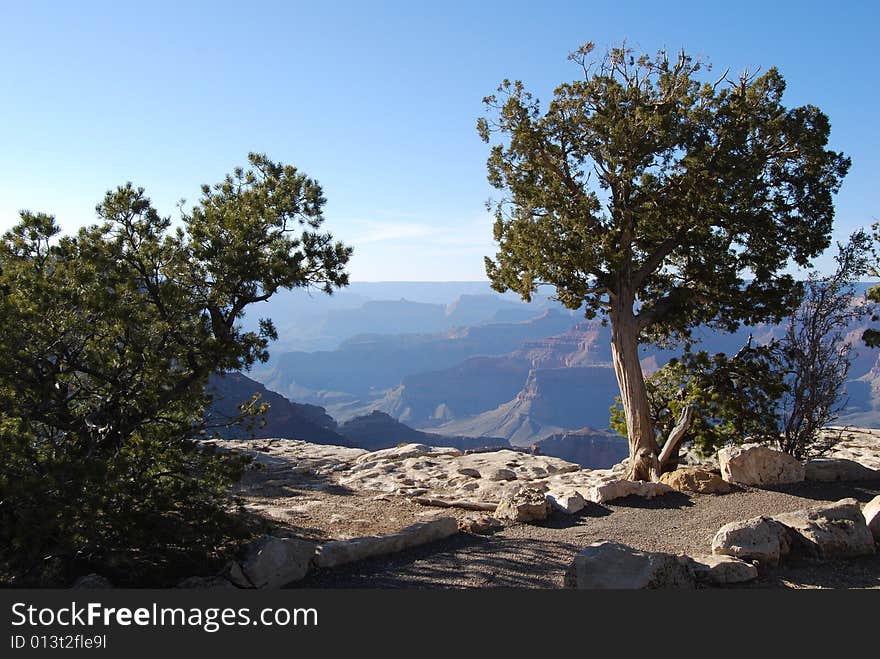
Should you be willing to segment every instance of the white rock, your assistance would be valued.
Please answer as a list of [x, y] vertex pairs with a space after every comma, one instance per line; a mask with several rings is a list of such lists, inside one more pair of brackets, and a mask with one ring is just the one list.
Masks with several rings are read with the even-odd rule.
[[868, 502], [862, 511], [863, 517], [865, 518], [867, 526], [871, 532], [876, 542], [880, 542], [880, 494]]
[[[372, 452], [355, 449], [310, 444], [295, 440], [271, 440], [260, 444], [266, 451], [244, 449], [252, 443], [230, 440], [211, 440], [223, 449], [233, 449], [254, 454], [263, 466], [252, 482], [266, 482], [267, 475], [276, 489], [288, 484], [302, 486], [304, 474], [327, 475], [326, 487], [342, 486], [374, 496], [378, 493], [435, 499], [483, 502], [495, 506], [524, 487], [557, 493], [577, 492], [585, 499], [590, 499], [593, 488], [621, 478], [618, 467], [605, 470], [591, 470], [555, 457], [528, 454], [507, 449], [462, 455], [458, 450], [413, 444]], [[272, 504], [264, 502], [262, 512], [274, 516], [289, 515], [289, 502], [284, 503], [284, 510], [272, 510]], [[507, 478], [514, 474], [516, 479], [495, 481], [478, 476], [497, 470]], [[650, 496], [659, 493], [656, 486], [637, 486], [637, 491]], [[246, 493], [249, 486], [247, 476], [243, 483]], [[569, 503], [576, 505], [576, 498]]]
[[858, 502], [854, 499], [844, 499], [834, 503], [818, 505], [807, 509], [773, 516], [775, 520], [785, 525], [797, 533], [799, 542], [793, 543], [793, 551], [812, 557], [823, 559], [856, 557], [875, 553], [874, 539], [866, 524]]
[[459, 521], [459, 529], [463, 532], [481, 535], [488, 535], [502, 528], [504, 524], [495, 518], [488, 515], [480, 515], [478, 516], [469, 516]]
[[852, 460], [840, 458], [823, 458], [808, 461], [805, 465], [805, 479], [809, 481], [831, 482], [836, 481], [852, 481], [876, 479], [880, 479], [880, 471], [872, 469]]
[[786, 453], [757, 444], [746, 444], [722, 449], [717, 453], [722, 476], [726, 481], [748, 485], [771, 485], [801, 482], [805, 477], [805, 467], [797, 460]]
[[459, 532], [458, 521], [453, 517], [441, 517], [436, 519], [414, 524], [396, 533], [378, 536], [371, 536], [328, 542], [319, 548], [315, 561], [316, 566], [324, 568], [345, 564], [379, 555], [386, 555], [452, 536]]
[[517, 473], [511, 470], [504, 468], [495, 468], [493, 469], [489, 469], [484, 472], [480, 472], [482, 477], [492, 481], [508, 481], [517, 479]]
[[773, 566], [778, 564], [781, 557], [787, 555], [790, 550], [789, 530], [782, 524], [769, 517], [759, 516], [747, 520], [732, 522], [721, 527], [714, 537], [712, 543], [712, 554], [722, 554], [750, 561], [756, 561]]
[[551, 491], [546, 494], [546, 499], [553, 508], [568, 514], [573, 514], [578, 512], [585, 507], [586, 501], [582, 495], [577, 491], [563, 492], [555, 492]]
[[825, 457], [850, 459], [874, 470], [880, 470], [880, 430], [867, 428], [853, 428], [829, 427], [820, 431], [825, 437], [834, 440], [833, 447]]
[[457, 456], [462, 454], [458, 449], [446, 447], [434, 447], [422, 444], [413, 443], [400, 446], [367, 453], [357, 458], [355, 462], [360, 463], [383, 460], [400, 461], [410, 458], [422, 456]]
[[755, 579], [758, 575], [757, 568], [752, 564], [734, 557], [726, 555], [698, 555], [689, 557], [692, 569], [698, 581], [708, 583], [721, 585], [726, 584], [747, 582]]
[[713, 539], [712, 548], [714, 554], [725, 554], [748, 560], [754, 560], [771, 565], [777, 565], [782, 558], [790, 554], [822, 559], [856, 557], [875, 553], [874, 540], [866, 524], [858, 503], [855, 499], [846, 499], [830, 504], [822, 504], [806, 509], [768, 517], [764, 516], [727, 524], [720, 529]]
[[601, 541], [588, 546], [576, 555], [565, 576], [565, 586], [569, 588], [590, 589], [625, 589], [694, 588], [694, 576], [687, 561], [671, 554], [656, 552], [644, 552], [616, 542]]
[[528, 522], [545, 520], [550, 514], [550, 505], [544, 492], [539, 489], [531, 488], [523, 488], [514, 494], [501, 500], [494, 514], [494, 518], [515, 522]]
[[[256, 443], [252, 440], [202, 440], [200, 444], [215, 447], [223, 451], [233, 451], [251, 456], [260, 468], [260, 480], [264, 482], [270, 478], [277, 478], [280, 484], [298, 480], [301, 474], [329, 475], [352, 468], [357, 458], [367, 453], [364, 449], [314, 444], [298, 440], [272, 439]], [[247, 471], [243, 485], [248, 486]]]
[[242, 564], [242, 571], [247, 580], [256, 588], [277, 588], [302, 579], [307, 573], [316, 549], [316, 543], [310, 541], [293, 538], [281, 538], [265, 535], [251, 544], [244, 562]]
[[664, 483], [644, 481], [633, 481], [621, 479], [611, 481], [591, 488], [587, 498], [596, 503], [602, 503], [632, 495], [648, 498], [674, 492], [673, 488]]

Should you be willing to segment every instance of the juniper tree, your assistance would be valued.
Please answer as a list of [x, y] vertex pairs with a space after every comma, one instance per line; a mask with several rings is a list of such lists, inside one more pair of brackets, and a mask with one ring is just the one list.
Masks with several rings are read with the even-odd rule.
[[[830, 450], [840, 438], [841, 432], [823, 431], [846, 405], [845, 389], [853, 353], [851, 330], [868, 314], [868, 307], [855, 294], [854, 282], [868, 270], [869, 236], [862, 231], [856, 231], [845, 245], [839, 243], [835, 270], [825, 277], [813, 271], [803, 283], [803, 293], [797, 306], [779, 329], [778, 336], [764, 345], [752, 346], [752, 337], [734, 357], [686, 350], [681, 357], [671, 360], [646, 380], [652, 423], [662, 436], [670, 434], [676, 421], [687, 406], [694, 407], [693, 422], [681, 439], [687, 439], [700, 453], [709, 454], [728, 442], [757, 441], [771, 444], [801, 460], [820, 456]], [[619, 398], [612, 408], [611, 426], [620, 432], [626, 429]]]
[[179, 230], [157, 213], [143, 189], [127, 184], [107, 193], [97, 210], [101, 222], [64, 237], [52, 216], [22, 211], [20, 223], [0, 240], [0, 504], [0, 555], [20, 577], [48, 555], [93, 566], [113, 556], [149, 556], [158, 563], [177, 553], [207, 556], [229, 537], [229, 488], [241, 466], [231, 455], [216, 455], [191, 440], [202, 430], [206, 382], [213, 373], [246, 368], [267, 358], [267, 346], [277, 333], [270, 320], [262, 320], [254, 332], [241, 329], [245, 311], [284, 288], [316, 286], [328, 292], [348, 282], [345, 266], [352, 251], [320, 230], [324, 198], [319, 184], [294, 168], [251, 153], [249, 170], [237, 169], [216, 186], [204, 186], [198, 204], [183, 216]]
[[[691, 423], [678, 439], [687, 442], [701, 455], [710, 455], [729, 442], [739, 443], [745, 440], [768, 442], [777, 441], [780, 418], [779, 403], [785, 392], [785, 372], [779, 343], [774, 341], [767, 345], [754, 345], [750, 336], [748, 342], [733, 357], [722, 353], [711, 355], [705, 351], [685, 350], [680, 357], [674, 358], [646, 379], [652, 425], [661, 438], [669, 438], [687, 408], [692, 408]], [[618, 397], [611, 409], [611, 427], [623, 435], [626, 431], [626, 424], [621, 403]], [[662, 445], [665, 454], [678, 455], [678, 446]]]
[[492, 204], [497, 255], [485, 259], [487, 273], [496, 291], [514, 290], [528, 301], [540, 284], [554, 285], [557, 298], [571, 309], [584, 307], [588, 318], [602, 313], [611, 326], [613, 360], [625, 416], [630, 452], [629, 478], [655, 479], [661, 467], [639, 355], [639, 343], [687, 341], [693, 327], [703, 324], [731, 332], [742, 323], [780, 320], [792, 306], [796, 282], [785, 270], [791, 261], [803, 267], [829, 245], [834, 211], [832, 199], [849, 167], [849, 158], [827, 148], [830, 126], [827, 116], [814, 105], [787, 108], [781, 103], [786, 82], [774, 67], [762, 75], [746, 72], [734, 78], [703, 79], [704, 64], [682, 52], [672, 58], [665, 52], [637, 55], [623, 45], [594, 60], [590, 43], [570, 55], [583, 78], [558, 85], [546, 110], [520, 81], [503, 80], [496, 93], [484, 99], [488, 114], [477, 122], [480, 135], [492, 148], [487, 164], [489, 182], [506, 195]]

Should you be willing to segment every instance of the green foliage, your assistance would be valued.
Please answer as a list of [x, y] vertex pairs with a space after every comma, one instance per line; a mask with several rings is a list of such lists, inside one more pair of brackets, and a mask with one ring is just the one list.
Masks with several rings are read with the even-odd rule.
[[703, 324], [726, 331], [764, 321], [778, 322], [793, 308], [799, 287], [786, 270], [791, 261], [804, 267], [829, 245], [834, 211], [832, 200], [851, 164], [847, 157], [826, 148], [830, 129], [828, 118], [814, 105], [786, 108], [781, 102], [786, 83], [775, 67], [760, 76], [745, 72], [737, 78], [704, 79], [705, 65], [682, 52], [674, 59], [665, 52], [637, 55], [625, 46], [609, 50], [602, 59], [593, 60], [591, 42], [569, 56], [580, 68], [584, 78], [559, 85], [545, 110], [520, 81], [503, 81], [495, 94], [484, 99], [488, 115], [478, 120], [478, 133], [492, 148], [487, 162], [489, 182], [506, 195], [494, 204], [496, 256], [485, 260], [487, 275], [498, 292], [513, 290], [528, 301], [540, 284], [553, 285], [557, 299], [572, 309], [584, 308], [588, 319], [604, 313], [612, 329], [612, 355], [625, 409], [630, 455], [627, 478], [651, 479], [657, 476], [657, 448], [637, 346], [643, 341], [667, 344], [690, 341], [693, 328]]
[[[866, 346], [871, 347], [880, 347], [880, 330], [874, 328], [870, 328], [864, 331], [862, 338]], [[866, 295], [867, 300], [873, 303], [880, 303], [880, 285], [875, 285], [868, 289]], [[866, 266], [866, 272], [873, 277], [880, 277], [880, 268], [876, 265], [877, 258], [876, 249], [872, 250], [874, 259], [874, 264]], [[876, 223], [872, 226], [874, 246], [880, 242], [880, 223]], [[880, 320], [880, 315], [875, 313], [870, 317], [873, 322]]]
[[[868, 310], [855, 298], [853, 282], [866, 271], [869, 237], [860, 231], [853, 234], [845, 245], [839, 245], [836, 271], [825, 278], [813, 272], [804, 283], [798, 305], [783, 325], [781, 337], [764, 346], [752, 347], [751, 342], [733, 357], [686, 350], [680, 359], [673, 359], [647, 379], [646, 384], [653, 425], [661, 443], [675, 425], [685, 405], [694, 405], [697, 414], [685, 437], [700, 454], [709, 455], [728, 442], [738, 443], [746, 440], [771, 443], [800, 460], [819, 456], [828, 451], [839, 438], [832, 433], [821, 433], [821, 429], [833, 422], [845, 402], [842, 391], [848, 376], [852, 346], [846, 335], [852, 323], [864, 317]], [[625, 435], [626, 425], [619, 397], [611, 410], [611, 427]]]
[[170, 219], [160, 217], [142, 190], [127, 184], [107, 193], [97, 210], [101, 223], [80, 230], [76, 236], [61, 236], [52, 216], [22, 211], [21, 221], [0, 241], [0, 557], [24, 584], [37, 578], [48, 556], [61, 560], [69, 572], [101, 566], [136, 581], [141, 570], [156, 578], [169, 563], [202, 562], [244, 532], [236, 517], [230, 486], [240, 475], [244, 461], [232, 454], [220, 454], [192, 440], [204, 430], [205, 386], [211, 373], [242, 369], [267, 359], [267, 345], [276, 335], [270, 320], [260, 320], [258, 331], [244, 331], [239, 322], [250, 305], [267, 299], [280, 289], [316, 285], [328, 292], [348, 282], [344, 267], [352, 251], [319, 231], [323, 201], [320, 185], [291, 168], [251, 153], [249, 171], [239, 169], [215, 187], [204, 187], [199, 205], [183, 215], [181, 228], [172, 231]]
[[[765, 441], [775, 437], [779, 420], [778, 401], [784, 391], [783, 376], [776, 344], [754, 347], [749, 344], [731, 358], [722, 353], [711, 355], [705, 351], [685, 351], [681, 358], [671, 360], [646, 380], [652, 422], [661, 446], [676, 424], [683, 409], [690, 404], [696, 409], [694, 419], [684, 439], [700, 454], [709, 455], [728, 442], [741, 442], [749, 436], [754, 441]], [[618, 397], [611, 409], [611, 427], [625, 436], [626, 426], [621, 401]]]
[[761, 76], [744, 74], [735, 79], [700, 80], [706, 66], [685, 54], [636, 55], [624, 47], [611, 49], [600, 61], [591, 60], [592, 43], [569, 56], [582, 68], [583, 79], [559, 85], [545, 111], [520, 81], [503, 81], [497, 94], [484, 99], [488, 115], [478, 121], [478, 132], [488, 144], [496, 136], [488, 162], [488, 181], [507, 195], [495, 204], [494, 236], [500, 247], [494, 259], [486, 257], [486, 270], [497, 291], [514, 290], [528, 300], [539, 284], [553, 285], [560, 300], [572, 309], [585, 305], [588, 317], [641, 303], [635, 322], [643, 340], [687, 337], [692, 327], [706, 323], [730, 331], [742, 322], [779, 321], [793, 305], [794, 280], [784, 271], [790, 259], [803, 267], [829, 245], [834, 209], [831, 201], [851, 163], [847, 157], [826, 148], [830, 127], [826, 115], [812, 105], [788, 108], [781, 103], [786, 82], [774, 67]]

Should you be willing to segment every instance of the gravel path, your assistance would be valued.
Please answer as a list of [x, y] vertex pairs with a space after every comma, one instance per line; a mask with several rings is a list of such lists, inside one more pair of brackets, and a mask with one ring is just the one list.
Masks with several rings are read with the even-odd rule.
[[[740, 488], [727, 495], [670, 494], [650, 500], [631, 497], [602, 505], [591, 504], [577, 516], [557, 514], [541, 525], [517, 525], [506, 528], [489, 537], [464, 534], [420, 548], [335, 569], [316, 571], [296, 586], [307, 588], [475, 588], [494, 587], [561, 588], [565, 571], [575, 553], [588, 544], [603, 539], [619, 541], [639, 549], [693, 554], [710, 553], [710, 541], [719, 527], [728, 522], [765, 514], [776, 514], [804, 508], [820, 502], [852, 497], [864, 503], [880, 493], [880, 480], [857, 483], [804, 483], [772, 489]], [[819, 564], [803, 562], [766, 572], [751, 587], [814, 588], [880, 588], [880, 556]]]

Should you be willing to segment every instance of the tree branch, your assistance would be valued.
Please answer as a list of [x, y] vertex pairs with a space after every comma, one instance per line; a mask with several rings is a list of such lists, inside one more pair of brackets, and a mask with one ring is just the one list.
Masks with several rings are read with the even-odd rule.
[[670, 433], [658, 459], [659, 467], [659, 472], [662, 473], [665, 466], [677, 449], [693, 421], [694, 416], [696, 409], [694, 405], [687, 405], [682, 411], [677, 423]]
[[645, 279], [653, 273], [674, 250], [682, 241], [678, 238], [668, 238], [649, 256], [643, 264], [633, 275], [633, 288], [638, 290]]
[[657, 322], [672, 312], [678, 309], [684, 304], [692, 300], [699, 301], [703, 297], [693, 288], [681, 286], [670, 289], [666, 296], [660, 299], [650, 306], [642, 308], [636, 318], [637, 323], [640, 331]]

